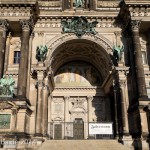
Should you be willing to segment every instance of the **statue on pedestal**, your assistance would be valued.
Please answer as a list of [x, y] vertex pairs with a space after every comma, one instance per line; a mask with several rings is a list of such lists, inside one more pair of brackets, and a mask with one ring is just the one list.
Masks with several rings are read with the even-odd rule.
[[42, 46], [37, 46], [36, 53], [36, 58], [38, 61], [39, 62], [44, 62], [45, 61], [48, 50], [47, 46], [46, 45], [44, 46], [40, 45]]
[[0, 79], [0, 96], [13, 97], [14, 92], [14, 88], [15, 80], [11, 77], [13, 76], [8, 76], [7, 78], [4, 74], [3, 78]]
[[124, 50], [124, 45], [122, 45], [122, 48], [120, 45], [116, 46], [114, 44], [113, 51], [113, 55], [117, 62], [121, 61]]

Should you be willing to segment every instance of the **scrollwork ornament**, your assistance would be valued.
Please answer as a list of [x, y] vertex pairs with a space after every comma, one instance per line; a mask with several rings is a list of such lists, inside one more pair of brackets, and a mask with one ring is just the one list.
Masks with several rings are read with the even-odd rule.
[[132, 30], [139, 30], [140, 24], [141, 24], [141, 20], [131, 20], [131, 24]]

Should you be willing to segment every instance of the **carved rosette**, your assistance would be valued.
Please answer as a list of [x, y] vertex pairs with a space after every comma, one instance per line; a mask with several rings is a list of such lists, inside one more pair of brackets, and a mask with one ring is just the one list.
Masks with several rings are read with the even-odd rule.
[[139, 30], [141, 24], [141, 20], [131, 20], [131, 24], [132, 30]]
[[8, 20], [0, 20], [0, 29], [7, 30], [8, 30], [9, 25], [7, 21]]

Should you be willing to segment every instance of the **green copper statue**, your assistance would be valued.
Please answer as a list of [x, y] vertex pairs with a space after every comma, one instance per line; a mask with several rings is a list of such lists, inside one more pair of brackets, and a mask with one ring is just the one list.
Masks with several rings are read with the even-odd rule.
[[4, 74], [3, 78], [0, 79], [0, 96], [6, 96], [13, 97], [14, 92], [14, 88], [15, 80], [11, 77], [13, 76], [8, 76], [7, 78]]
[[119, 44], [117, 48], [114, 44], [113, 50], [113, 54], [114, 58], [118, 61], [117, 62], [121, 61], [124, 49], [124, 45], [122, 45], [122, 48]]
[[75, 7], [78, 8], [83, 7], [84, 3], [84, 0], [75, 0]]
[[38, 61], [39, 62], [44, 62], [45, 61], [48, 50], [47, 46], [46, 45], [44, 46], [40, 45], [42, 46], [37, 46], [36, 53], [36, 58]]
[[81, 16], [81, 17], [76, 16], [70, 20], [62, 20], [61, 22], [62, 26], [62, 30], [63, 32], [61, 33], [73, 33], [78, 37], [80, 38], [81, 37], [86, 33], [97, 34], [97, 31], [96, 33], [95, 28], [98, 23], [97, 21], [89, 22], [88, 21], [86, 17]]

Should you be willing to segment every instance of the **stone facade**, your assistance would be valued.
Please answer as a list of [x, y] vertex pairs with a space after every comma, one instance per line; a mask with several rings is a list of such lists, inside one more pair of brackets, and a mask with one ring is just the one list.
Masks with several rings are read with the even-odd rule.
[[[32, 143], [35, 139], [39, 143], [49, 139], [85, 139], [102, 138], [102, 136], [89, 135], [89, 123], [113, 123], [113, 134], [108, 138], [113, 138], [126, 145], [135, 147], [135, 149], [148, 149], [150, 141], [149, 139], [150, 125], [149, 117], [150, 77], [150, 72], [149, 68], [150, 62], [150, 35], [150, 2], [145, 0], [83, 0], [78, 5], [76, 0], [21, 0], [23, 1], [15, 0], [0, 0], [0, 77], [12, 75], [15, 81], [14, 93], [13, 97], [0, 96], [0, 133], [2, 141], [11, 141], [15, 139], [19, 141], [26, 139]], [[41, 61], [37, 60], [37, 47], [45, 46], [48, 50], [45, 60]], [[20, 148], [30, 144], [28, 143], [18, 144], [14, 146]], [[3, 142], [0, 147], [7, 148], [8, 145]], [[37, 146], [33, 145], [29, 145], [33, 148]], [[80, 134], [76, 133], [80, 131]]]

